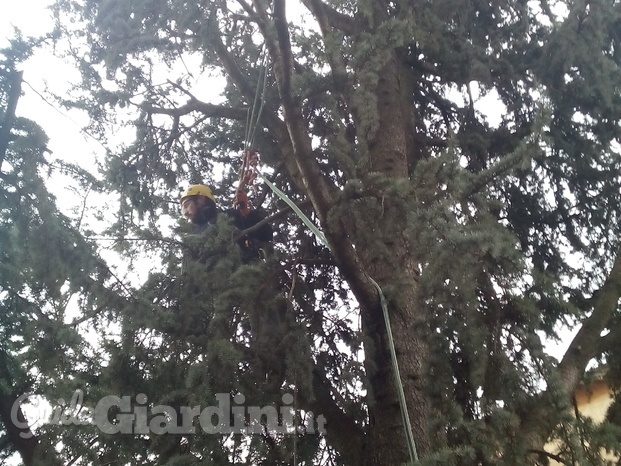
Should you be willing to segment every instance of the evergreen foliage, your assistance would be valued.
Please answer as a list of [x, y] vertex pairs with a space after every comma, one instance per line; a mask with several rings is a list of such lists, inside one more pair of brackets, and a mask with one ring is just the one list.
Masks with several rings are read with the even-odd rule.
[[[620, 221], [621, 5], [615, 1], [340, 1], [302, 0], [299, 6], [286, 1], [60, 0], [55, 4], [59, 37], [69, 37], [83, 80], [64, 103], [88, 110], [92, 129], [103, 138], [127, 124], [136, 129], [135, 141], [107, 155], [104, 174], [107, 188], [121, 198], [118, 217], [109, 229], [128, 261], [155, 252], [158, 258], [146, 282], [115, 292], [91, 247], [40, 193], [25, 206], [16, 200], [42, 188], [35, 162], [44, 167], [32, 127], [26, 148], [14, 143], [3, 179], [7, 184], [2, 235], [16, 247], [2, 269], [18, 296], [27, 295], [30, 308], [51, 315], [68, 292], [83, 293], [82, 313], [103, 308], [102, 325], [119, 325], [116, 337], [103, 334], [95, 359], [85, 357], [83, 335], [57, 322], [58, 337], [47, 342], [39, 321], [31, 330], [24, 310], [7, 319], [6, 328], [32, 331], [44, 353], [6, 352], [28, 386], [28, 362], [45, 375], [55, 370], [72, 384], [43, 379], [49, 393], [79, 386], [92, 401], [107, 395], [146, 396], [149, 407], [214, 406], [219, 393], [246, 406], [283, 406], [283, 395], [293, 395], [296, 417], [325, 415], [327, 432], [279, 433], [265, 426], [258, 435], [208, 433], [194, 420], [195, 433], [100, 435], [90, 426], [49, 430], [86, 464], [302, 464], [399, 465], [409, 462], [379, 296], [373, 283], [379, 283], [387, 299], [400, 371], [416, 446], [424, 465], [600, 464], [602, 449], [619, 452], [618, 402], [599, 426], [575, 414], [571, 396], [592, 363], [605, 364], [608, 379], [616, 388], [621, 380], [619, 306], [621, 291]], [[179, 217], [178, 194], [189, 182], [211, 184], [222, 207], [233, 197], [250, 112], [255, 104], [263, 105], [254, 143], [270, 180], [296, 202], [324, 233], [330, 248], [321, 245], [279, 199], [261, 185], [252, 202], [274, 218], [274, 252], [267, 261], [244, 263], [236, 242], [237, 233], [224, 217], [205, 234], [194, 235]], [[563, 326], [577, 330], [560, 362], [545, 353], [544, 339], [564, 339]], [[263, 54], [268, 55], [265, 91], [260, 84], [264, 76]], [[167, 424], [152, 411], [148, 420]]]
[[67, 464], [86, 455], [86, 443], [91, 442], [94, 434], [72, 427], [50, 425], [45, 413], [52, 402], [58, 416], [81, 416], [70, 407], [61, 407], [57, 402], [64, 397], [67, 403], [75, 390], [96, 390], [103, 360], [100, 348], [88, 335], [87, 329], [110, 319], [105, 314], [112, 309], [118, 310], [123, 300], [107, 266], [99, 256], [95, 245], [84, 238], [77, 223], [60, 212], [46, 185], [54, 173], [67, 172], [76, 174], [76, 181], [94, 189], [92, 176], [76, 167], [52, 160], [47, 149], [48, 138], [41, 127], [31, 120], [16, 116], [15, 109], [21, 90], [20, 64], [31, 54], [33, 44], [17, 37], [7, 49], [0, 50], [0, 123], [7, 136], [0, 174], [0, 439], [2, 462], [18, 453], [26, 465]]

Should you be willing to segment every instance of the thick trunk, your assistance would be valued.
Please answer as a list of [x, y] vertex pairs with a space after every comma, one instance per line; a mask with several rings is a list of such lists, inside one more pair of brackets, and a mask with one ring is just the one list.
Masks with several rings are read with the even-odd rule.
[[[397, 388], [394, 381], [393, 369], [383, 314], [381, 308], [374, 308], [363, 320], [365, 334], [372, 338], [373, 346], [366, 348], [367, 367], [371, 389], [369, 402], [370, 426], [368, 451], [364, 453], [368, 464], [373, 465], [403, 464], [409, 460], [406, 447], [406, 432], [401, 419]], [[429, 451], [430, 443], [428, 428], [431, 412], [431, 407], [424, 390], [425, 363], [428, 353], [424, 320], [416, 308], [415, 287], [402, 291], [397, 299], [389, 299], [388, 308], [401, 379], [414, 438], [419, 455]], [[371, 275], [377, 277], [379, 283], [393, 283], [404, 279], [399, 275], [404, 269], [390, 270], [388, 264], [376, 264], [369, 269]], [[397, 305], [398, 302], [405, 302], [404, 306]]]
[[[405, 228], [404, 212], [395, 207], [404, 203], [399, 199], [391, 206], [391, 195], [371, 186], [378, 178], [397, 182], [408, 178], [408, 133], [411, 129], [402, 96], [399, 68], [394, 51], [386, 51], [386, 60], [375, 89], [370, 89], [377, 97], [377, 119], [364, 127], [373, 131], [362, 144], [367, 144], [371, 177], [366, 181], [368, 200], [387, 207], [375, 218], [369, 218], [365, 205], [337, 206], [338, 194], [313, 157], [311, 143], [298, 101], [291, 88], [290, 44], [284, 21], [284, 2], [278, 2], [275, 40], [267, 42], [274, 64], [274, 70], [282, 102], [292, 154], [285, 156], [285, 165], [294, 179], [302, 181], [301, 186], [310, 199], [329, 241], [335, 260], [360, 303], [364, 332], [368, 339], [365, 345], [365, 361], [369, 379], [369, 431], [360, 457], [363, 464], [376, 465], [401, 465], [409, 460], [405, 431], [401, 417], [398, 394], [395, 384], [383, 312], [369, 276], [383, 286], [400, 282], [408, 285], [390, 294], [390, 313], [403, 386], [417, 448], [422, 455], [430, 448], [428, 428], [432, 413], [423, 385], [428, 350], [425, 321], [417, 306], [416, 271], [415, 260], [409, 240], [403, 235]], [[382, 242], [388, 252], [384, 257], [377, 258], [376, 240]], [[342, 219], [342, 207], [346, 207], [348, 219]]]
[[[370, 218], [364, 206], [357, 215], [356, 230], [360, 236], [366, 236], [357, 246], [362, 264], [367, 274], [383, 287], [390, 286], [388, 309], [402, 383], [417, 450], [422, 455], [430, 450], [429, 424], [432, 414], [431, 404], [425, 392], [424, 385], [428, 350], [426, 317], [422, 315], [418, 304], [416, 279], [417, 271], [414, 247], [404, 233], [406, 226], [404, 207], [405, 201], [379, 188], [372, 194], [380, 208], [376, 218]], [[402, 464], [409, 461], [405, 431], [401, 418], [397, 388], [395, 384], [384, 318], [381, 307], [377, 303], [362, 305], [364, 331], [374, 344], [367, 347], [365, 354], [370, 385], [369, 409], [370, 419], [369, 444], [365, 452], [366, 464], [375, 465]], [[398, 64], [393, 54], [387, 61], [377, 85], [378, 131], [368, 142], [371, 171], [389, 183], [408, 179], [407, 119], [403, 106]], [[379, 255], [373, 241], [380, 241], [385, 253]]]

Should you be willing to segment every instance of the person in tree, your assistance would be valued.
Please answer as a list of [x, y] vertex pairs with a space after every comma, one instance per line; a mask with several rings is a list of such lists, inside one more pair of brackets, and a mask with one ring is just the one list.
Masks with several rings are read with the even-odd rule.
[[[238, 191], [234, 200], [234, 208], [222, 210], [217, 207], [215, 197], [208, 186], [200, 184], [190, 186], [182, 195], [180, 202], [183, 216], [196, 226], [196, 233], [200, 234], [208, 230], [210, 226], [215, 224], [220, 214], [226, 214], [237, 229], [243, 231], [256, 225], [265, 218], [258, 211], [250, 209], [247, 195], [242, 191]], [[264, 244], [271, 242], [273, 234], [271, 224], [265, 223], [238, 240], [244, 256], [247, 260], [262, 257]]]
[[[265, 219], [259, 211], [250, 209], [246, 193], [238, 189], [233, 202], [233, 208], [220, 209], [210, 188], [202, 184], [192, 185], [181, 195], [180, 202], [183, 216], [195, 226], [196, 235], [217, 235], [216, 224], [223, 215], [227, 216], [235, 228], [242, 231], [255, 227], [237, 241], [241, 250], [241, 263], [259, 265], [256, 274], [230, 274], [237, 266], [236, 262], [225, 260], [221, 250], [211, 249], [198, 251], [187, 260], [183, 283], [184, 292], [179, 305], [182, 310], [176, 322], [182, 335], [208, 335], [210, 339], [221, 338], [229, 340], [236, 338], [234, 334], [220, 333], [229, 328], [213, 323], [239, 319], [253, 348], [270, 348], [269, 352], [251, 357], [246, 363], [250, 378], [273, 390], [279, 390], [285, 379], [286, 342], [289, 303], [280, 281], [280, 268], [271, 261], [260, 262], [265, 258], [266, 250], [270, 251], [273, 231], [269, 223], [258, 224]], [[231, 287], [242, 291], [231, 293]], [[221, 385], [220, 390], [227, 390], [227, 385]], [[200, 241], [201, 246], [205, 247], [206, 241]]]

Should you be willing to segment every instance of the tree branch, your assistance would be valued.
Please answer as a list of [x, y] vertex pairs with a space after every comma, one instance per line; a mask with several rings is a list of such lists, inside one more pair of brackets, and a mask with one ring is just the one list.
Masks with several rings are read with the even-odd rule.
[[266, 39], [266, 43], [274, 64], [274, 71], [283, 107], [284, 119], [286, 123], [287, 139], [291, 146], [291, 150], [282, 150], [287, 159], [286, 167], [291, 175], [299, 173], [304, 191], [312, 201], [314, 208], [322, 222], [326, 220], [326, 215], [335, 197], [337, 188], [331, 181], [324, 176], [313, 152], [307, 125], [302, 114], [298, 99], [294, 95], [291, 85], [291, 80], [294, 69], [293, 57], [287, 23], [284, 0], [276, 0], [274, 6], [274, 24], [276, 31], [276, 39], [271, 31], [266, 28], [262, 31]]
[[558, 455], [553, 454], [544, 450], [538, 449], [531, 449], [530, 448], [529, 453], [535, 454], [541, 457], [546, 457], [551, 459], [559, 463], [560, 464], [567, 464], [567, 461], [560, 456]]
[[313, 371], [313, 400], [300, 400], [316, 415], [323, 415], [328, 422], [329, 428], [326, 434], [342, 456], [345, 464], [356, 465], [361, 463], [361, 458], [363, 450], [364, 440], [366, 436], [362, 427], [356, 423], [353, 417], [342, 410], [336, 403], [332, 392], [333, 388], [323, 369], [316, 366]]
[[250, 18], [254, 21], [258, 23], [261, 19], [259, 15], [253, 10], [250, 4], [243, 0], [237, 0], [237, 2], [248, 14]]
[[[238, 241], [247, 235], [276, 220], [284, 217], [293, 210], [289, 207], [285, 207], [274, 214], [260, 221], [254, 225], [242, 231], [237, 235], [235, 236], [234, 241]], [[303, 208], [307, 207], [311, 204], [310, 200], [306, 200], [297, 204], [298, 208]]]
[[347, 34], [355, 34], [357, 27], [354, 18], [339, 12], [330, 6], [319, 0], [302, 0], [302, 2], [313, 14], [319, 23], [324, 35], [331, 28], [337, 29]]
[[186, 104], [179, 107], [171, 108], [164, 108], [155, 106], [149, 103], [142, 104], [140, 108], [147, 112], [154, 114], [168, 115], [176, 118], [194, 112], [200, 112], [209, 117], [217, 117], [241, 120], [245, 120], [247, 113], [247, 109], [239, 108], [234, 108], [206, 103], [193, 98], [191, 98]]
[[621, 251], [618, 251], [612, 268], [604, 284], [596, 295], [592, 314], [584, 322], [568, 348], [559, 366], [567, 393], [571, 392], [580, 380], [589, 361], [596, 356], [600, 347], [601, 334], [618, 308], [619, 300], [621, 296]]
[[286, 0], [274, 0], [274, 12], [273, 17], [277, 35], [278, 54], [279, 58], [278, 63], [280, 67], [281, 77], [280, 81], [281, 95], [286, 105], [290, 103], [290, 99], [293, 99], [291, 84], [291, 79], [293, 74], [294, 64], [293, 55], [291, 49], [291, 43], [286, 15]]
[[[332, 74], [331, 78], [341, 94], [350, 96], [350, 89], [347, 85], [348, 77], [347, 69], [340, 51], [332, 47], [327, 47], [326, 53], [328, 61], [332, 70]], [[305, 5], [314, 15], [319, 24], [323, 37], [326, 39], [333, 35], [333, 28], [336, 21], [335, 14], [339, 14], [323, 3], [319, 0], [302, 0]], [[353, 23], [353, 19], [349, 18], [352, 22], [351, 27], [351, 34], [355, 31], [355, 23]], [[337, 28], [343, 30], [346, 28]]]
[[5, 158], [15, 118], [15, 113], [18, 101], [21, 94], [21, 87], [23, 72], [19, 71], [11, 71], [8, 75], [10, 87], [5, 117], [0, 128], [0, 172]]

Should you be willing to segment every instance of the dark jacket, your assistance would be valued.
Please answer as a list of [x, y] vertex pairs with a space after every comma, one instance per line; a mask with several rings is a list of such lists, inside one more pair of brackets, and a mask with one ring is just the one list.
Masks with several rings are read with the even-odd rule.
[[[233, 225], [241, 231], [245, 230], [252, 227], [264, 219], [264, 216], [255, 210], [251, 210], [245, 217], [236, 209], [231, 208], [223, 210], [213, 208], [203, 212], [203, 216], [204, 222], [197, 225], [196, 233], [200, 234], [206, 231], [210, 226], [216, 223], [218, 215], [225, 214], [230, 218]], [[273, 232], [271, 225], [266, 223], [260, 227], [241, 238], [238, 242], [242, 250], [244, 258], [248, 260], [255, 258], [261, 257], [261, 251], [267, 243], [272, 242]]]

